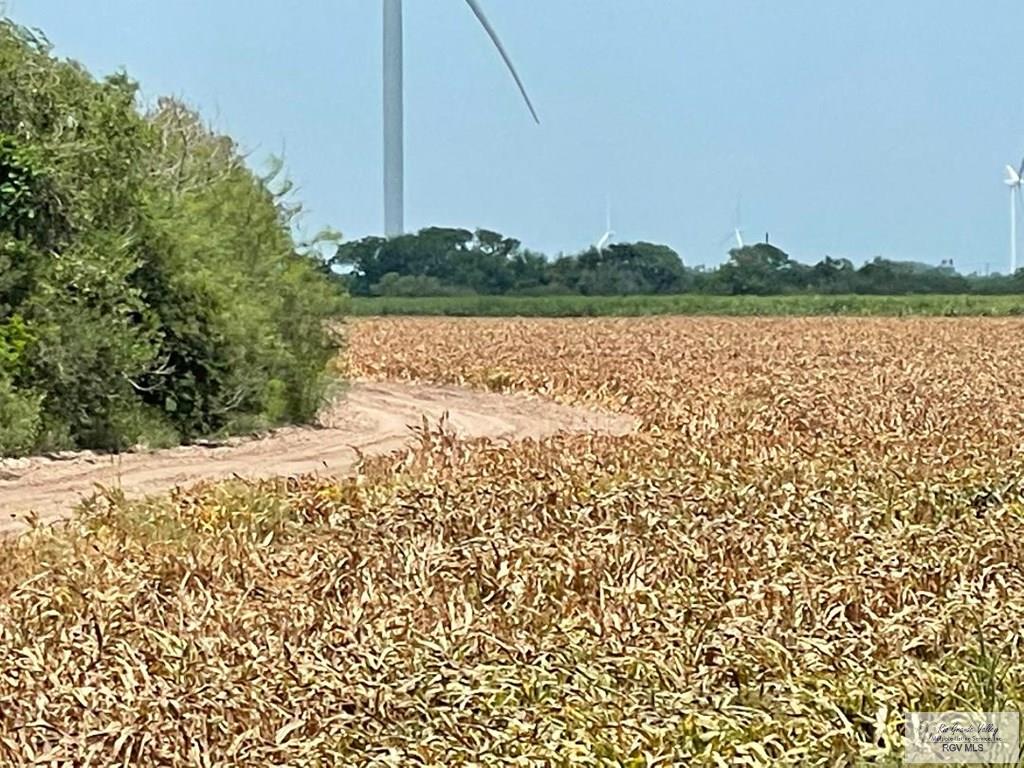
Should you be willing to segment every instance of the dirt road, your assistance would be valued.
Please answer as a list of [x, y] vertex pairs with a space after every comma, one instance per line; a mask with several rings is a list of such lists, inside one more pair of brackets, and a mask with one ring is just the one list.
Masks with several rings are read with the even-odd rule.
[[310, 473], [341, 475], [350, 472], [356, 460], [356, 449], [371, 456], [401, 448], [411, 437], [409, 426], [420, 426], [424, 415], [433, 423], [447, 411], [450, 425], [460, 437], [519, 438], [547, 436], [561, 430], [623, 434], [635, 428], [632, 420], [621, 416], [564, 407], [539, 398], [392, 382], [357, 382], [322, 418], [325, 428], [285, 428], [263, 438], [243, 440], [219, 447], [190, 446], [152, 452], [108, 455], [85, 452], [58, 458], [37, 458], [0, 461], [0, 533], [21, 530], [24, 514], [33, 511], [45, 522], [65, 516], [78, 500], [93, 493], [98, 486], [120, 488], [130, 496], [140, 496], [199, 481], [233, 476], [256, 477]]

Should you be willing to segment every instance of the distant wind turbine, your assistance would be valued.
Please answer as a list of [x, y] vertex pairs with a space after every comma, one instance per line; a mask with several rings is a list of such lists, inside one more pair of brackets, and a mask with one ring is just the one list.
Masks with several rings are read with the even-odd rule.
[[[404, 163], [403, 68], [403, 19], [402, 0], [383, 0], [383, 121], [385, 234], [389, 237], [404, 234]], [[509, 70], [534, 120], [539, 124], [540, 120], [522, 81], [495, 30], [487, 18], [477, 0], [466, 0], [467, 4], [487, 33]]]
[[738, 201], [736, 207], [736, 221], [733, 232], [723, 238], [719, 245], [723, 246], [730, 240], [734, 240], [738, 249], [744, 248], [743, 232], [741, 218], [741, 201]]
[[742, 224], [741, 205], [742, 200], [738, 199], [736, 207], [736, 225], [734, 231], [735, 240], [739, 249], [743, 249], [744, 247]]
[[600, 253], [610, 244], [616, 233], [612, 230], [611, 215], [611, 211], [610, 202], [606, 202], [606, 228], [604, 233], [598, 241], [595, 246], [598, 252]]
[[1008, 164], [1006, 168], [1006, 178], [1004, 182], [1010, 189], [1010, 237], [1011, 243], [1010, 272], [1011, 276], [1017, 272], [1017, 210], [1021, 195], [1021, 188], [1024, 181], [1024, 161], [1018, 170]]

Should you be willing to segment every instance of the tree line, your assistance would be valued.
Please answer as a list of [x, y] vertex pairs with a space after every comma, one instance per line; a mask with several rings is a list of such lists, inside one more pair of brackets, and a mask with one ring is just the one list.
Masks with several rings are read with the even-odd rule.
[[337, 345], [327, 321], [343, 310], [343, 295], [314, 252], [298, 247], [290, 234], [297, 210], [278, 174], [255, 175], [232, 139], [211, 130], [195, 112], [169, 98], [144, 111], [138, 104], [137, 85], [124, 73], [97, 80], [76, 63], [54, 58], [46, 39], [7, 20], [0, 20], [0, 456], [66, 448], [125, 448], [141, 442], [158, 446], [208, 434], [311, 419], [327, 386], [326, 369]]
[[961, 293], [1024, 293], [1024, 270], [1012, 276], [960, 275], [948, 261], [939, 266], [877, 258], [858, 267], [848, 260], [826, 257], [811, 266], [795, 260], [778, 247], [763, 242], [730, 250], [728, 260], [716, 269], [686, 267], [678, 254], [668, 246], [644, 242], [613, 244], [601, 249], [591, 248], [579, 253], [551, 258], [523, 247], [520, 241], [489, 230], [432, 227], [396, 238], [370, 237], [340, 245], [331, 263], [337, 278], [354, 296], [524, 295], [618, 295], [700, 293], [723, 295], [775, 295], [795, 293], [894, 295], [912, 293], [954, 294]]

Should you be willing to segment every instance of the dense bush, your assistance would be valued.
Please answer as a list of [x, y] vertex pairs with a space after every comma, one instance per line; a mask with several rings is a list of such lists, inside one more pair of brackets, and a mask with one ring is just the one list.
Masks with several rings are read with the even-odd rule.
[[297, 252], [289, 231], [297, 209], [271, 190], [273, 179], [256, 177], [231, 139], [209, 130], [196, 114], [173, 100], [163, 100], [147, 115], [137, 110], [136, 85], [122, 74], [97, 82], [76, 64], [54, 60], [45, 41], [6, 21], [0, 22], [0, 455], [44, 448], [82, 447], [119, 448], [141, 442], [164, 443], [233, 428], [310, 419], [321, 401], [326, 366], [335, 346], [326, 319], [342, 310], [342, 297], [313, 256]]

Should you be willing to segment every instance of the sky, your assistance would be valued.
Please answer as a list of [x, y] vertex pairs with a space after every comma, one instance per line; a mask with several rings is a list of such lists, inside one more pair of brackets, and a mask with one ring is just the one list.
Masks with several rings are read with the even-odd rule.
[[[1003, 167], [1024, 157], [1024, 4], [1018, 0], [897, 0], [853, 3], [848, 0], [482, 0], [485, 8], [517, 65], [543, 122], [534, 124], [490, 42], [462, 0], [405, 0], [406, 128], [406, 228], [440, 225], [493, 228], [547, 254], [581, 251], [604, 232], [607, 198], [618, 240], [668, 243], [692, 266], [724, 261], [739, 207], [747, 240], [769, 239], [800, 261], [812, 262], [828, 255], [860, 262], [877, 256], [937, 263], [950, 258], [961, 272], [1006, 271], [1009, 260], [1009, 192], [1002, 182]], [[383, 231], [381, 132], [381, 2], [375, 0], [5, 0], [6, 12], [18, 22], [44, 30], [57, 55], [78, 60], [98, 76], [123, 69], [140, 82], [147, 103], [169, 93], [199, 107], [214, 126], [237, 137], [258, 169], [280, 154], [307, 210], [301, 226], [309, 234], [328, 224], [352, 239]]]

